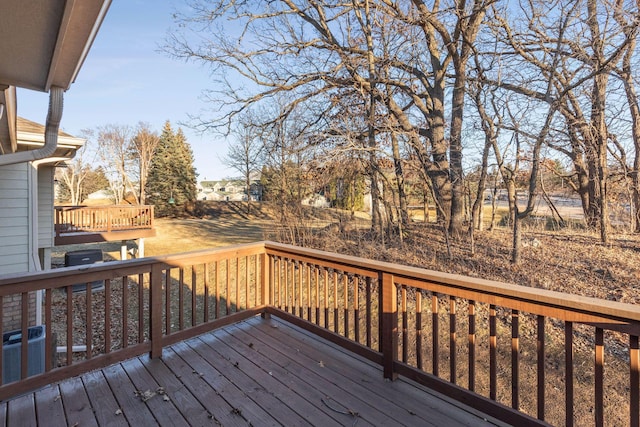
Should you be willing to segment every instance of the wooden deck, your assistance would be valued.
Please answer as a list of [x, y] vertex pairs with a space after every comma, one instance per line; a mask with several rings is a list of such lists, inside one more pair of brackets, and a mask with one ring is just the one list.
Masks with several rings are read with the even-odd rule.
[[55, 234], [54, 241], [56, 246], [111, 241], [131, 240], [155, 236], [154, 221], [154, 207], [150, 205], [111, 205], [107, 206], [54, 206], [54, 224]]
[[0, 404], [0, 426], [185, 425], [221, 425], [225, 426], [302, 425], [400, 425], [415, 426], [494, 425], [485, 415], [403, 378], [393, 382], [384, 381], [380, 367], [316, 336], [275, 318], [267, 320], [257, 317], [225, 327], [164, 349], [162, 359], [150, 359], [145, 355], [64, 381]]

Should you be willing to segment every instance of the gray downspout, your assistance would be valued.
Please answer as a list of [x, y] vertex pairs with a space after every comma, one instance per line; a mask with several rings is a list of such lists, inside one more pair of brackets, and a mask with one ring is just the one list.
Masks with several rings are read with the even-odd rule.
[[64, 91], [62, 88], [53, 86], [50, 90], [49, 105], [45, 128], [45, 145], [37, 149], [1, 155], [0, 156], [0, 166], [35, 161], [49, 157], [54, 154], [57, 147], [58, 132], [63, 110], [63, 95]]

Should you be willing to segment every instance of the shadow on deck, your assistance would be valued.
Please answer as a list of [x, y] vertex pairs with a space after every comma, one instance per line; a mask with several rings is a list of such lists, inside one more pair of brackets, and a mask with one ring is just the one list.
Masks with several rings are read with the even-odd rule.
[[500, 424], [477, 411], [403, 378], [390, 382], [383, 378], [380, 367], [338, 346], [274, 317], [268, 320], [255, 317], [164, 348], [162, 359], [152, 359], [144, 355], [52, 385], [2, 403], [0, 407], [0, 419], [6, 419], [5, 426], [28, 425], [66, 426], [73, 425], [323, 425], [430, 425], [439, 426]]

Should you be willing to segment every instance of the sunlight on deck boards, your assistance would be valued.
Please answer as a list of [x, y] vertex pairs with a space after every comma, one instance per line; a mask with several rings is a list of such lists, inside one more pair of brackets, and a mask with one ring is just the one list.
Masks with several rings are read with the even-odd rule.
[[277, 319], [266, 320], [256, 317], [174, 345], [164, 349], [162, 359], [150, 360], [146, 355], [49, 386], [32, 393], [0, 403], [0, 426], [37, 425], [46, 426], [137, 425], [221, 425], [225, 426], [302, 425], [345, 425], [468, 426], [500, 424], [488, 421], [485, 415], [403, 379], [391, 383], [383, 379], [381, 368], [322, 339]]

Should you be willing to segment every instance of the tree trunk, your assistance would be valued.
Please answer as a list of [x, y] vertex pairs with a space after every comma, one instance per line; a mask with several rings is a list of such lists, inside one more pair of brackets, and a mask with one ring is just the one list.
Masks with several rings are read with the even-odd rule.
[[450, 156], [451, 206], [451, 214], [449, 225], [450, 235], [458, 239], [463, 234], [464, 224], [464, 190], [462, 158], [462, 143], [461, 139], [465, 92], [466, 68], [463, 63], [457, 67], [452, 97], [452, 111], [449, 152]]
[[399, 211], [399, 218], [402, 229], [409, 223], [407, 200], [404, 181], [404, 174], [401, 160], [398, 140], [396, 135], [392, 133], [391, 137], [393, 157], [394, 159], [394, 168], [398, 191]]

